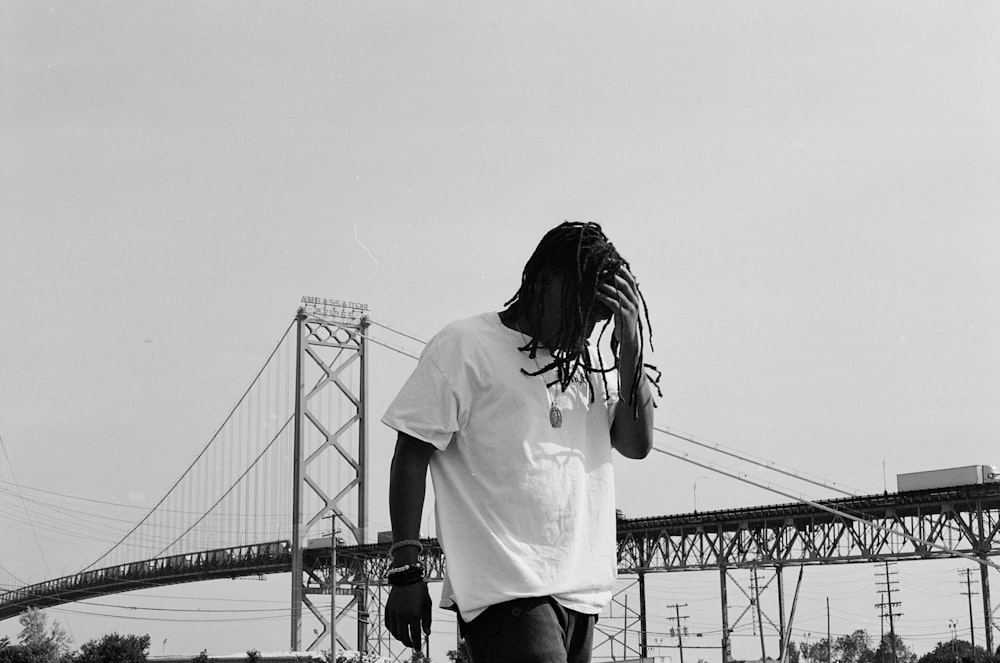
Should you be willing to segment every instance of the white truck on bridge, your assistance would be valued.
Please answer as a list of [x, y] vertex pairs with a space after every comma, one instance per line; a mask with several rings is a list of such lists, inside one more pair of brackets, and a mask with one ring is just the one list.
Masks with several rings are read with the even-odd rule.
[[897, 474], [897, 490], [900, 492], [969, 485], [1000, 482], [1000, 475], [996, 467], [985, 465], [970, 465], [952, 468]]

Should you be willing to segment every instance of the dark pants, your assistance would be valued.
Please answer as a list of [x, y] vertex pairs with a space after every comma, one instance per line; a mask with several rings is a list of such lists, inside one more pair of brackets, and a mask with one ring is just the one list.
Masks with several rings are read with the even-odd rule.
[[549, 597], [517, 599], [491, 606], [470, 622], [459, 621], [460, 632], [464, 639], [473, 663], [590, 663], [595, 615], [589, 615], [565, 608]]

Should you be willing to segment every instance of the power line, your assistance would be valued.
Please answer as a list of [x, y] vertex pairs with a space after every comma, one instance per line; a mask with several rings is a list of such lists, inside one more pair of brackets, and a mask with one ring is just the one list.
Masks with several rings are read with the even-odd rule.
[[173, 622], [235, 622], [284, 620], [288, 618], [284, 615], [279, 615], [268, 617], [238, 617], [225, 619], [213, 618], [184, 619], [160, 617], [145, 617], [129, 615], [112, 614], [77, 610], [59, 607], [53, 607], [48, 609], [57, 612], [87, 616], [91, 616], [140, 621]]
[[2, 449], [16, 487], [21, 498], [23, 508], [28, 519], [28, 523], [33, 533], [34, 539], [47, 574], [52, 575], [49, 567], [36, 530], [30, 514], [25, 503], [23, 494], [20, 489], [20, 484], [17, 479], [14, 468], [9, 456], [7, 448], [2, 436], [0, 434], [0, 447]]
[[[54, 496], [80, 501], [135, 510], [147, 510], [151, 507], [141, 505], [131, 504], [101, 500], [58, 492], [22, 484], [20, 488], [27, 491], [38, 492]], [[182, 511], [167, 509], [160, 510], [173, 513], [192, 514], [197, 512], [190, 511]], [[29, 498], [28, 500], [37, 504], [50, 505], [54, 503]], [[0, 485], [0, 492], [4, 492], [12, 494], [14, 492]], [[0, 480], [0, 484], [15, 485], [11, 482]], [[96, 515], [97, 512], [89, 512]]]

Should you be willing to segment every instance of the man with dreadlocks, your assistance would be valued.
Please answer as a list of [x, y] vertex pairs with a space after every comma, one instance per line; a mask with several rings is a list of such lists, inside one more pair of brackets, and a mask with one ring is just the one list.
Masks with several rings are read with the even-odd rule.
[[[385, 577], [392, 587], [385, 609], [386, 628], [405, 645], [420, 649], [422, 634], [430, 634], [431, 603], [419, 558], [422, 546], [418, 539], [429, 466], [434, 486], [439, 540], [447, 558], [447, 575], [442, 591], [442, 606], [458, 611], [460, 629], [474, 663], [497, 661], [589, 662], [596, 616], [611, 597], [616, 574], [616, 523], [611, 448], [629, 458], [643, 459], [652, 447], [653, 397], [656, 369], [643, 363], [648, 311], [629, 266], [596, 223], [566, 223], [546, 233], [524, 268], [520, 288], [504, 309], [446, 325], [427, 345], [417, 366], [381, 420], [399, 433], [390, 472], [389, 502], [393, 533], [392, 564]], [[597, 344], [612, 322], [611, 361], [607, 365], [589, 339], [600, 325]]]

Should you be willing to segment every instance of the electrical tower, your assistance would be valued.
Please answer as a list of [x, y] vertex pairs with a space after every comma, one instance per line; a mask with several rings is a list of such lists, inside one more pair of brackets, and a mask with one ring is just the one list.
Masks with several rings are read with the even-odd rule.
[[[366, 331], [368, 327], [367, 305], [305, 296], [296, 317], [297, 330], [293, 467], [291, 610], [291, 650], [301, 652], [303, 607], [322, 625], [307, 650], [316, 650], [324, 639], [330, 638], [331, 650], [346, 646], [337, 630], [337, 622], [350, 610], [357, 609], [357, 649], [367, 651], [369, 588], [364, 578], [354, 578], [345, 592], [351, 599], [337, 611], [336, 547], [341, 533], [347, 545], [367, 543], [368, 503], [367, 403], [368, 373]], [[329, 608], [324, 609], [310, 600], [312, 595], [329, 595]], [[329, 539], [322, 536], [324, 518], [330, 525]]]
[[896, 637], [894, 626], [896, 617], [901, 617], [902, 613], [895, 611], [902, 603], [893, 600], [893, 590], [898, 588], [898, 581], [892, 578], [899, 574], [895, 571], [890, 571], [890, 567], [896, 564], [884, 561], [884, 571], [876, 574], [876, 584], [878, 593], [883, 596], [881, 601], [874, 606], [879, 608], [883, 634], [880, 642], [880, 646], [884, 644], [884, 624], [887, 617], [889, 622], [889, 637], [891, 645], [892, 663], [897, 663]]

